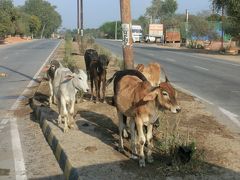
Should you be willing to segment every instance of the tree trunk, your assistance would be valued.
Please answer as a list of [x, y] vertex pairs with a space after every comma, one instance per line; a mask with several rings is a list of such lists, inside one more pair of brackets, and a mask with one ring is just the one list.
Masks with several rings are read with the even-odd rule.
[[41, 40], [43, 38], [43, 34], [45, 29], [46, 24], [44, 24], [44, 25], [41, 32]]

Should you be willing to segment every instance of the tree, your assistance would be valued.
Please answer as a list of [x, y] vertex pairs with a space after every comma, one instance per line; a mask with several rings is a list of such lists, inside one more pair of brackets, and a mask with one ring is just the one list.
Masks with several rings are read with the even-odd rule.
[[16, 20], [13, 22], [15, 31], [14, 34], [14, 35], [18, 35], [22, 36], [31, 34], [30, 33], [30, 29], [29, 26], [30, 16], [27, 14], [18, 9], [16, 9]]
[[226, 8], [227, 15], [236, 18], [237, 21], [240, 21], [240, 1], [238, 0], [213, 0], [213, 3], [214, 7], [217, 11], [221, 11], [223, 7], [225, 10]]
[[[100, 33], [103, 35], [100, 35], [110, 39], [114, 39], [115, 37], [115, 28], [116, 22], [114, 21], [111, 22], [107, 22], [105, 23], [101, 26], [100, 26], [99, 30], [103, 33]], [[120, 38], [122, 37], [121, 24], [121, 23], [119, 20], [117, 23], [117, 37]]]
[[36, 33], [40, 30], [41, 26], [41, 22], [39, 18], [37, 16], [33, 15], [30, 17], [29, 28], [30, 32], [32, 36], [32, 39], [35, 34], [36, 36]]
[[132, 20], [132, 24], [142, 25], [141, 26], [143, 31], [143, 34], [147, 34], [148, 32], [149, 23], [149, 19], [144, 16], [140, 16], [137, 20]]
[[11, 0], [0, 0], [0, 37], [3, 37], [8, 34], [12, 34], [14, 31], [14, 27], [13, 23], [16, 19], [16, 17], [15, 10], [13, 4]]
[[154, 19], [161, 19], [165, 16], [170, 16], [174, 15], [175, 11], [176, 11], [178, 6], [176, 0], [152, 0], [152, 5], [146, 9], [146, 15], [152, 17]]
[[225, 10], [227, 14], [226, 15], [228, 16], [223, 19], [223, 27], [225, 32], [228, 33], [229, 33], [234, 36], [239, 36], [240, 34], [240, 1], [238, 0], [213, 0], [214, 9], [220, 12], [223, 10]]
[[212, 22], [207, 21], [206, 17], [191, 15], [189, 18], [189, 26], [190, 24], [189, 31], [189, 35], [194, 38], [199, 39], [206, 37], [210, 38], [208, 39], [213, 39], [217, 37], [217, 34], [215, 30], [214, 24], [210, 23]]
[[57, 11], [56, 12], [56, 7], [51, 5], [50, 3], [44, 0], [26, 0], [24, 5], [23, 8], [25, 12], [31, 15], [37, 16], [41, 22], [41, 27], [38, 31], [37, 34], [42, 37], [43, 36], [50, 37], [53, 32], [57, 30], [60, 26], [62, 21], [61, 18], [61, 17]]

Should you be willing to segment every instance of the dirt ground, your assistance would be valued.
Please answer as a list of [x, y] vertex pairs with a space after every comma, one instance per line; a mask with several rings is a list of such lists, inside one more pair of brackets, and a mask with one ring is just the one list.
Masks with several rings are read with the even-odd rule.
[[[185, 179], [240, 179], [240, 135], [232, 132], [218, 122], [216, 118], [211, 113], [207, 111], [205, 106], [193, 97], [179, 91], [177, 98], [181, 106], [182, 110], [180, 114], [174, 115], [169, 112], [162, 113], [160, 127], [154, 129], [155, 147], [154, 156], [155, 160], [153, 164], [147, 164], [145, 169], [139, 169], [137, 161], [129, 160], [129, 141], [127, 138], [124, 142], [126, 153], [122, 154], [116, 150], [118, 143], [118, 135], [116, 110], [111, 104], [111, 98], [113, 93], [111, 84], [107, 89], [106, 97], [107, 103], [95, 103], [89, 100], [89, 94], [84, 95], [84, 101], [75, 106], [77, 130], [70, 130], [69, 134], [65, 135], [57, 128], [55, 123], [52, 123], [55, 132], [65, 145], [66, 150], [75, 161], [81, 163], [81, 169], [78, 165], [84, 179], [90, 179], [97, 176], [101, 179], [122, 179], [117, 176], [121, 171], [124, 177], [146, 179], [160, 179], [164, 177], [168, 179], [184, 178]], [[192, 160], [186, 164], [177, 163], [162, 147], [164, 143], [172, 140], [187, 143], [194, 142], [196, 146], [196, 151]], [[84, 58], [79, 55], [77, 43], [73, 43], [73, 57], [77, 62], [77, 64], [80, 68], [85, 69]], [[107, 73], [107, 80], [111, 77], [113, 73], [119, 69], [117, 60], [112, 57]], [[41, 94], [48, 95], [48, 87], [47, 82], [43, 82], [40, 90]], [[65, 48], [61, 45], [57, 52], [60, 60]], [[82, 142], [77, 142], [72, 139], [78, 137]], [[52, 110], [56, 112], [56, 106], [51, 106]], [[115, 165], [113, 162], [117, 162], [117, 168], [114, 169]], [[95, 156], [97, 151], [101, 156]], [[106, 152], [100, 152], [107, 148]], [[81, 158], [76, 154], [82, 154]], [[93, 159], [96, 157], [100, 159]], [[91, 166], [91, 168], [85, 168]]]
[[19, 37], [8, 37], [3, 40], [0, 40], [0, 45], [9, 44], [17, 43], [20, 42], [24, 42], [32, 40], [30, 39], [32, 38], [27, 38], [23, 37], [25, 38]]

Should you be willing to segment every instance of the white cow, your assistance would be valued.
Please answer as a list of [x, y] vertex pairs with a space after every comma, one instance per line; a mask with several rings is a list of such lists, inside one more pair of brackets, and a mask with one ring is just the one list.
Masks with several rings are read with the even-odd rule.
[[67, 132], [69, 126], [70, 128], [73, 121], [74, 109], [75, 100], [75, 96], [78, 90], [83, 90], [84, 92], [88, 92], [89, 88], [87, 82], [87, 74], [82, 70], [77, 71], [79, 72], [73, 73], [67, 68], [63, 68], [61, 67], [56, 70], [54, 77], [55, 77], [53, 81], [53, 89], [54, 93], [56, 96], [58, 108], [59, 115], [58, 119], [58, 123], [61, 124], [62, 120], [64, 120], [64, 132]]

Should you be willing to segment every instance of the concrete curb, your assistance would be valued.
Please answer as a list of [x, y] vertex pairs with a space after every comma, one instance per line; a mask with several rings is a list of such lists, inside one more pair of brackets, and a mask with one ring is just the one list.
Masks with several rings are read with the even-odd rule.
[[79, 176], [77, 169], [74, 167], [73, 166], [69, 160], [67, 155], [62, 147], [62, 146], [56, 136], [54, 135], [52, 130], [48, 123], [47, 118], [46, 120], [47, 114], [49, 114], [51, 110], [49, 109], [50, 108], [38, 106], [40, 107], [36, 107], [34, 112], [35, 114], [35, 118], [38, 120], [45, 138], [50, 146], [57, 161], [58, 161], [59, 165], [63, 172], [66, 179], [69, 180], [78, 180], [80, 179]]

